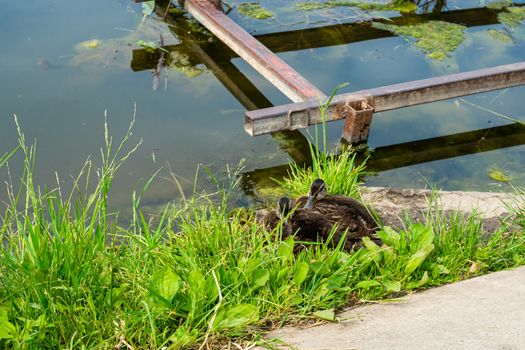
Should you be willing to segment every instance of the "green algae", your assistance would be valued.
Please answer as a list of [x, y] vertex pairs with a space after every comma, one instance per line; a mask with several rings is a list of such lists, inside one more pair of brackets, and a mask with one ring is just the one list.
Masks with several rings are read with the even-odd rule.
[[523, 20], [525, 22], [525, 7], [508, 7], [506, 11], [499, 13], [498, 18], [499, 22], [510, 28], [514, 28], [519, 26]]
[[257, 19], [264, 19], [269, 18], [274, 16], [274, 14], [268, 10], [262, 7], [261, 6], [260, 4], [256, 2], [251, 2], [253, 3], [242, 3], [237, 6], [238, 8], [239, 13], [245, 16]]
[[429, 59], [443, 60], [449, 56], [465, 39], [464, 31], [467, 30], [465, 26], [447, 22], [439, 21], [431, 21], [423, 23], [403, 26], [375, 22], [371, 25], [375, 28], [389, 31], [397, 35], [402, 36], [409, 41], [408, 37], [415, 39], [415, 46], [427, 54]]
[[513, 39], [512, 38], [506, 31], [494, 29], [488, 29], [487, 31], [490, 36], [494, 39], [505, 43], [513, 43]]
[[296, 4], [296, 9], [302, 11], [309, 11], [328, 8], [340, 7], [344, 6], [349, 7], [354, 7], [368, 11], [390, 11], [409, 12], [413, 12], [417, 9], [417, 5], [409, 1], [401, 0], [403, 1], [398, 0], [387, 3], [375, 3], [373, 2], [369, 3], [365, 2], [329, 0], [325, 2], [312, 1], [310, 2], [300, 2]]
[[512, 5], [512, 1], [510, 0], [505, 0], [503, 1], [495, 1], [490, 3], [486, 5], [487, 8], [495, 10], [501, 10], [507, 7]]

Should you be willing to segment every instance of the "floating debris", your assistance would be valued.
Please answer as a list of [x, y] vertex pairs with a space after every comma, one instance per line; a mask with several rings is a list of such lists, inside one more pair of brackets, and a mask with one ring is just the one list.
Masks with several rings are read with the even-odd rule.
[[269, 18], [274, 16], [274, 14], [268, 10], [262, 7], [261, 6], [260, 4], [256, 2], [251, 2], [253, 3], [242, 3], [237, 6], [238, 8], [239, 13], [245, 16], [257, 19], [264, 19]]
[[88, 40], [80, 43], [79, 45], [83, 46], [82, 47], [91, 49], [96, 48], [99, 46], [100, 42], [98, 39], [94, 39], [92, 40]]
[[499, 182], [509, 182], [513, 179], [511, 177], [507, 175], [502, 171], [498, 169], [495, 168], [488, 171], [488, 176], [492, 179]]
[[42, 69], [46, 70], [50, 68], [51, 66], [49, 62], [44, 58], [40, 57], [39, 59], [38, 57], [36, 64]]
[[163, 45], [158, 45], [156, 42], [152, 41], [137, 40], [137, 44], [147, 51], [147, 52], [152, 53], [156, 52], [158, 50], [165, 52], [167, 52], [169, 51], [165, 49], [161, 46]]
[[428, 22], [412, 25], [401, 26], [377, 22], [373, 22], [372, 25], [375, 28], [389, 31], [397, 35], [403, 36], [407, 40], [407, 36], [415, 39], [415, 46], [427, 53], [427, 57], [433, 59], [442, 60], [448, 57], [465, 39], [464, 31], [467, 30], [465, 26], [447, 22], [439, 21], [430, 21]]

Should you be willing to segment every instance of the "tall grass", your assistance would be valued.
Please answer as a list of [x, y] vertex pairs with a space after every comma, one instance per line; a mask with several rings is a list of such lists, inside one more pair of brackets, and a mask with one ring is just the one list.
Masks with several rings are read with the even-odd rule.
[[[25, 168], [21, 188], [8, 190], [10, 202], [2, 217], [0, 232], [3, 243], [0, 252], [0, 348], [27, 349], [101, 349], [112, 348], [145, 349], [168, 349], [218, 347], [228, 342], [258, 342], [258, 333], [287, 322], [307, 318], [335, 319], [334, 310], [349, 304], [349, 300], [371, 300], [393, 296], [413, 290], [446, 283], [490, 271], [523, 264], [525, 255], [524, 230], [512, 231], [506, 225], [489, 237], [484, 236], [481, 218], [474, 214], [466, 219], [458, 215], [446, 225], [439, 208], [428, 213], [427, 225], [407, 221], [405, 229], [397, 230], [385, 227], [379, 234], [385, 244], [381, 247], [365, 239], [365, 249], [348, 253], [326, 242], [314, 243], [296, 253], [294, 236], [282, 241], [278, 231], [268, 232], [260, 228], [251, 215], [230, 211], [228, 195], [239, 179], [233, 171], [227, 185], [219, 185], [216, 194], [190, 199], [166, 208], [159, 220], [151, 221], [140, 211], [140, 196], [133, 196], [133, 218], [127, 227], [117, 226], [106, 204], [116, 172], [136, 148], [127, 146], [127, 137], [115, 146], [106, 128], [105, 145], [98, 170], [89, 160], [76, 180], [73, 193], [64, 197], [60, 190], [43, 191], [34, 185], [32, 178], [35, 149], [25, 144], [23, 133], [19, 129], [20, 151], [25, 155]], [[316, 170], [303, 169], [305, 176], [315, 177], [333, 173], [342, 177], [349, 171], [335, 161], [319, 158], [322, 165]], [[89, 187], [89, 177], [97, 175], [96, 186]], [[291, 177], [289, 186], [297, 186], [301, 179]], [[358, 169], [352, 162], [345, 166]]]
[[327, 191], [332, 194], [340, 194], [353, 197], [359, 197], [358, 189], [365, 167], [365, 162], [358, 164], [356, 161], [356, 154], [350, 145], [345, 147], [337, 154], [328, 151], [329, 147], [326, 137], [326, 133], [325, 114], [329, 107], [332, 99], [338, 90], [338, 89], [346, 85], [344, 84], [334, 90], [331, 95], [324, 104], [321, 104], [320, 110], [322, 122], [320, 134], [317, 125], [314, 128], [314, 135], [310, 135], [309, 147], [312, 161], [310, 165], [306, 166], [290, 163], [290, 169], [287, 178], [283, 181], [276, 180], [282, 186], [293, 196], [303, 195], [308, 193], [311, 184], [315, 179], [320, 178], [324, 180], [329, 185]]

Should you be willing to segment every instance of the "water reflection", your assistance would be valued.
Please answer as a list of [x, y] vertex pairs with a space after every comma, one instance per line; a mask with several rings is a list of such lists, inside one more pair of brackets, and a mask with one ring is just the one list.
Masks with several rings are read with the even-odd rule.
[[[202, 162], [218, 173], [227, 164], [235, 165], [244, 157], [248, 169], [265, 168], [285, 163], [288, 157], [303, 165], [308, 163], [309, 150], [304, 130], [252, 138], [243, 132], [242, 111], [286, 103], [286, 98], [237, 57], [234, 53], [208, 34], [195, 29], [195, 24], [185, 14], [166, 12], [166, 2], [157, 1], [157, 19], [151, 18], [138, 30], [142, 15], [140, 7], [127, 0], [112, 2], [97, 0], [79, 3], [74, 8], [65, 0], [49, 0], [37, 3], [6, 2], [0, 14], [0, 31], [10, 34], [0, 36], [2, 77], [0, 88], [0, 154], [12, 149], [17, 142], [11, 114], [16, 113], [28, 140], [37, 140], [36, 180], [41, 185], [56, 186], [55, 171], [60, 172], [65, 193], [70, 174], [76, 175], [89, 155], [97, 155], [103, 142], [104, 109], [108, 109], [110, 130], [116, 141], [128, 126], [134, 102], [139, 110], [132, 143], [144, 138], [144, 145], [121, 170], [111, 196], [113, 207], [129, 207], [131, 189], [138, 188], [160, 167], [164, 167], [160, 180], [152, 185], [143, 199], [144, 204], [162, 204], [176, 197], [179, 189], [169, 180], [175, 172], [186, 192], [192, 190], [195, 171]], [[286, 13], [295, 3], [269, 0], [267, 6], [284, 11], [275, 22], [240, 19], [233, 9], [230, 16], [256, 34], [257, 38], [326, 93], [342, 82], [352, 82], [345, 92], [438, 75], [444, 73], [404, 41], [388, 32], [375, 29], [365, 22], [338, 24], [334, 21], [316, 22], [315, 15], [288, 11], [290, 21], [286, 20]], [[415, 173], [421, 170], [417, 165], [406, 165], [398, 170], [382, 170], [401, 162], [401, 152], [388, 153], [386, 145], [400, 143], [412, 149], [414, 139], [431, 138], [485, 127], [488, 117], [477, 112], [426, 106], [420, 109], [392, 111], [389, 117], [374, 118], [369, 146], [375, 150], [369, 168], [376, 164], [379, 175], [367, 180], [371, 184], [403, 185], [408, 172]], [[433, 13], [439, 1], [415, 17], [389, 13], [393, 22], [399, 24], [426, 19], [441, 19], [470, 26], [466, 42], [445, 65], [453, 65], [460, 70], [470, 70], [525, 59], [522, 38], [513, 44], [495, 44], [485, 32], [487, 28], [499, 27], [496, 10], [480, 8], [477, 1], [449, 1], [442, 15]], [[201, 70], [202, 74], [192, 78], [171, 70], [167, 76], [167, 88], [152, 92], [151, 71], [158, 65], [159, 56], [137, 49], [138, 32], [155, 41], [162, 35], [166, 46], [181, 68]], [[480, 173], [480, 155], [456, 157], [452, 159], [466, 159], [463, 167], [451, 167], [444, 161], [417, 163], [436, 173], [429, 176], [430, 181], [442, 181], [444, 188], [454, 187], [453, 181], [464, 177], [469, 166]], [[523, 90], [512, 89], [494, 102], [498, 111], [511, 115], [522, 109]], [[524, 161], [523, 146], [504, 147], [497, 157], [514, 167]], [[342, 124], [332, 123], [327, 128], [329, 142], [339, 140]], [[96, 49], [83, 49], [75, 45], [94, 39], [101, 40], [97, 49], [105, 54], [95, 58]], [[10, 161], [11, 177], [16, 179], [22, 163], [19, 157]], [[506, 139], [523, 137], [522, 131], [509, 129]], [[310, 19], [296, 25], [289, 23], [306, 16]], [[8, 179], [6, 168], [0, 170], [0, 179]], [[487, 183], [486, 179], [475, 179], [481, 187]]]
[[[502, 149], [525, 144], [525, 125], [517, 122], [512, 124], [433, 138], [368, 149], [357, 151], [356, 161], [360, 162], [367, 159], [367, 172], [380, 172], [429, 162]], [[243, 174], [242, 187], [247, 195], [254, 196], [261, 192], [261, 188], [275, 186], [275, 183], [267, 179], [282, 179], [288, 174], [289, 166], [285, 164], [278, 166], [262, 169], [256, 169]], [[303, 164], [308, 167], [309, 162]]]

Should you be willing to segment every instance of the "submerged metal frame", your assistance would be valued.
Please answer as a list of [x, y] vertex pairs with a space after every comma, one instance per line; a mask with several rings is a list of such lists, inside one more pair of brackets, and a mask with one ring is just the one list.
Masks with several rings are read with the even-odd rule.
[[[255, 69], [295, 103], [253, 110], [253, 103], [245, 114], [245, 130], [252, 136], [288, 130], [295, 130], [326, 121], [345, 119], [341, 140], [350, 143], [362, 142], [367, 140], [373, 113], [482, 92], [490, 91], [525, 84], [525, 62], [448, 75], [359, 91], [354, 93], [337, 95], [331, 99], [323, 119], [319, 107], [320, 103], [326, 103], [326, 95], [265, 46], [262, 42], [269, 44], [274, 51], [284, 51], [290, 49], [286, 44], [284, 48], [272, 46], [272, 34], [259, 36], [259, 41], [234, 22], [222, 10], [219, 0], [179, 0], [187, 11], [226, 45]], [[446, 13], [451, 22], [471, 21], [471, 25], [476, 25], [479, 19], [469, 14], [476, 13], [477, 9], [467, 9]], [[355, 35], [355, 31], [350, 30], [350, 35], [343, 29], [343, 42], [349, 42], [346, 37]], [[489, 9], [491, 21], [496, 21], [498, 11]], [[383, 30], [375, 30], [375, 35], [385, 35]], [[395, 21], [402, 23], [404, 18], [394, 18]], [[242, 91], [237, 91], [235, 96], [243, 96]], [[226, 81], [228, 77], [223, 75], [220, 81]], [[292, 36], [294, 31], [284, 33]], [[432, 18], [434, 14], [422, 16]], [[134, 0], [139, 3], [144, 0]], [[333, 29], [338, 26], [328, 26]], [[519, 6], [523, 4], [513, 4]]]
[[330, 102], [325, 116], [321, 116], [319, 105], [320, 100], [326, 98], [322, 92], [260, 42], [234, 22], [209, 0], [184, 0], [184, 8], [203, 25], [280, 90], [296, 103], [245, 112], [245, 130], [252, 136], [284, 130], [292, 130], [327, 121], [345, 119], [342, 135], [342, 140], [349, 143], [367, 141], [373, 112], [377, 112], [482, 92], [525, 84], [525, 62], [495, 67], [474, 71], [409, 82], [335, 96]]

